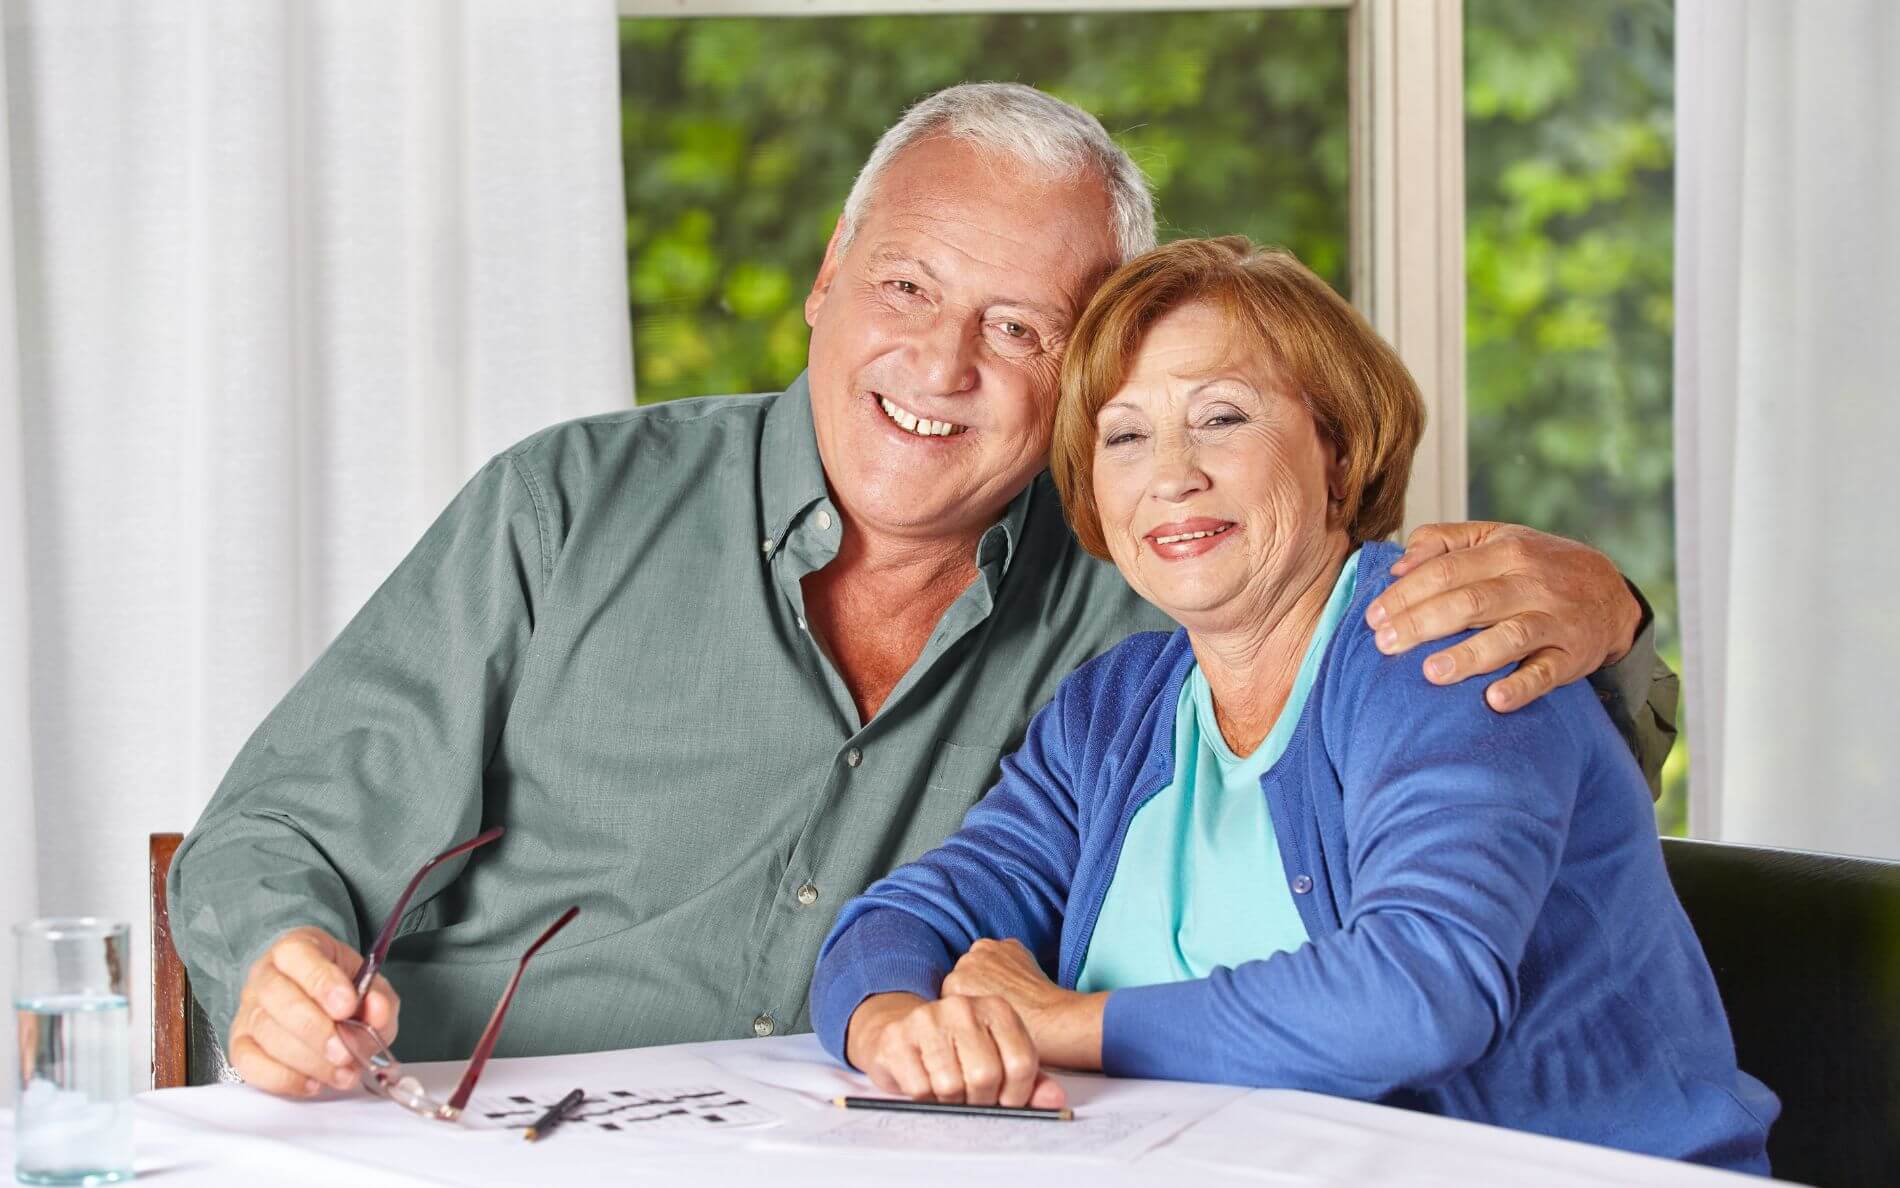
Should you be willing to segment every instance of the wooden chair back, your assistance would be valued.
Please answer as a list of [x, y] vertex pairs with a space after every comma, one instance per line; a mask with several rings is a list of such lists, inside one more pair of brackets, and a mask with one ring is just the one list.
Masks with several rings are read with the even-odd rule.
[[192, 995], [188, 975], [173, 942], [166, 880], [173, 857], [184, 837], [178, 833], [152, 833], [148, 839], [148, 874], [151, 948], [150, 957], [152, 1022], [151, 1072], [153, 1088], [172, 1088], [235, 1079], [225, 1060], [215, 1030]]

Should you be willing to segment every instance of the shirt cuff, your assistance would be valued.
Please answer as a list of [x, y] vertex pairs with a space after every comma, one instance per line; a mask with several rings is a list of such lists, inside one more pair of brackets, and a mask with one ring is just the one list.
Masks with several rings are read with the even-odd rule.
[[1617, 662], [1605, 665], [1590, 676], [1591, 683], [1601, 695], [1609, 695], [1631, 709], [1647, 700], [1654, 655], [1653, 631], [1654, 611], [1638, 587], [1625, 578], [1626, 587], [1637, 604], [1640, 612], [1639, 622], [1632, 636], [1632, 645]]
[[168, 874], [174, 946], [186, 968], [191, 992], [225, 1046], [250, 968], [283, 933], [300, 926], [315, 926], [360, 952], [356, 927], [346, 909], [349, 898], [335, 872], [289, 868], [270, 874], [246, 863], [234, 863], [229, 871], [219, 872], [219, 861], [193, 852], [182, 846]]
[[1654, 654], [1652, 609], [1638, 588], [1626, 578], [1625, 583], [1641, 612], [1638, 626], [1632, 637], [1632, 645], [1618, 661], [1603, 666], [1588, 676], [1591, 684], [1614, 718], [1620, 710], [1626, 718], [1647, 699]]
[[1631, 648], [1616, 664], [1604, 666], [1590, 675], [1589, 682], [1619, 735], [1635, 756], [1654, 797], [1661, 796], [1661, 771], [1675, 737], [1676, 676], [1656, 653], [1654, 612], [1639, 589], [1625, 578], [1626, 583], [1642, 614]]

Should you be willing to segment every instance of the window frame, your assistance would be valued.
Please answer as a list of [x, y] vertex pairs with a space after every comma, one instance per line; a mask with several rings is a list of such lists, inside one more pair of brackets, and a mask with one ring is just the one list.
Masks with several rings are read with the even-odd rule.
[[[1349, 231], [1352, 301], [1398, 352], [1420, 384], [1428, 419], [1408, 489], [1405, 532], [1418, 524], [1466, 517], [1463, 0], [1194, 0], [1196, 9], [1343, 8], [1348, 10], [1348, 117], [1351, 140]], [[1151, 11], [1179, 8], [1166, 0], [821, 0], [616, 0], [619, 18], [799, 17], [1017, 12]]]

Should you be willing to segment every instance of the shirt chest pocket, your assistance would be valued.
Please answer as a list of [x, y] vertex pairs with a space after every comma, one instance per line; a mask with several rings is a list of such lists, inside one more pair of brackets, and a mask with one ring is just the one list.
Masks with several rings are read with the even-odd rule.
[[994, 784], [1002, 751], [999, 747], [938, 740], [927, 754], [929, 766], [917, 765], [925, 773], [922, 784], [910, 783], [901, 802], [890, 801], [885, 811], [895, 811], [885, 836], [893, 843], [876, 851], [866, 869], [868, 881], [933, 849], [957, 830], [969, 810]]
[[997, 747], [943, 740], [937, 746], [926, 783], [928, 788], [938, 791], [965, 794], [968, 803], [973, 803], [996, 782], [1003, 750]]

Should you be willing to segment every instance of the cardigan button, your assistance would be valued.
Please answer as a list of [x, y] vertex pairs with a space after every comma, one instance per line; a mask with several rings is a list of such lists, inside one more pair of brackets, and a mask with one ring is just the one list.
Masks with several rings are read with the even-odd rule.
[[1297, 894], [1307, 894], [1312, 890], [1313, 882], [1309, 876], [1301, 873], [1292, 882], [1292, 890]]

